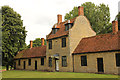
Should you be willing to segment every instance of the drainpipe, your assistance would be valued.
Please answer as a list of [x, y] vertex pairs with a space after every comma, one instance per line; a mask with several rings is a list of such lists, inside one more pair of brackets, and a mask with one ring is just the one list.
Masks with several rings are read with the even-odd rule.
[[73, 73], [74, 71], [74, 53], [72, 57], [73, 57]]

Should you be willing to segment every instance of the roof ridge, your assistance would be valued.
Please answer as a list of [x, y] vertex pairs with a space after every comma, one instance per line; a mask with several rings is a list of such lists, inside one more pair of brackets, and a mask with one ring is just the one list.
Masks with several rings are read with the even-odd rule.
[[111, 33], [105, 33], [107, 34], [103, 34], [92, 36], [83, 38], [81, 39], [85, 39], [97, 37], [109, 35], [113, 34]]
[[[42, 46], [40, 46], [26, 49], [19, 52], [18, 53], [14, 58], [16, 59], [21, 58], [27, 58], [39, 56], [46, 56], [46, 45]], [[21, 57], [21, 55], [22, 55], [22, 56]]]
[[32, 48], [28, 48], [18, 52], [18, 53], [24, 51], [34, 49], [39, 47], [43, 47], [47, 45], [42, 45], [44, 46], [37, 46]]

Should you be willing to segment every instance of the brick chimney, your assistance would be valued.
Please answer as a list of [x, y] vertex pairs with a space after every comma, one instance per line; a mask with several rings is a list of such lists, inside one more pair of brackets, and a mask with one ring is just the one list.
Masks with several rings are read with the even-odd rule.
[[84, 7], [80, 6], [78, 6], [78, 15], [81, 16], [81, 15], [84, 16]]
[[34, 47], [33, 46], [33, 41], [31, 39], [30, 44], [30, 48]]
[[44, 38], [41, 38], [41, 46], [44, 46]]
[[62, 15], [59, 14], [57, 15], [58, 23], [60, 23], [62, 22]]
[[112, 29], [113, 33], [117, 33], [118, 31], [118, 21], [112, 21]]

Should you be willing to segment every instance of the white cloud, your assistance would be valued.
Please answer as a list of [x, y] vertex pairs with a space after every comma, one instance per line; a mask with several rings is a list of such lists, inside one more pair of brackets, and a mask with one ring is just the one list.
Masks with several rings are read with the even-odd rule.
[[26, 26], [26, 30], [28, 31], [26, 39], [26, 42], [28, 45], [30, 40], [34, 40], [35, 38], [39, 38], [43, 37], [45, 38], [47, 34], [51, 31], [52, 26], [57, 22], [57, 14], [62, 14], [63, 16], [63, 20], [65, 15], [65, 14], [72, 10], [74, 6], [80, 6], [82, 3], [87, 2], [92, 2], [98, 5], [98, 4], [103, 3], [104, 3], [110, 7], [111, 21], [114, 20], [115, 17], [118, 12], [118, 1], [120, 0], [113, 1], [115, 0], [0, 0], [0, 6], [7, 5], [8, 5], [14, 9], [15, 11], [21, 15], [24, 23], [24, 26]]

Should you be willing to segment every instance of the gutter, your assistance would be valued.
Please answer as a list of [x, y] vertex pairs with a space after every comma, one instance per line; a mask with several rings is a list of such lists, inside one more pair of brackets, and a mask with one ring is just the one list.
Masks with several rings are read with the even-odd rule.
[[120, 50], [109, 50], [105, 51], [101, 51], [93, 52], [89, 52], [77, 53], [72, 53], [72, 55], [75, 55], [86, 54], [99, 53], [107, 52], [111, 52], [120, 51]]

